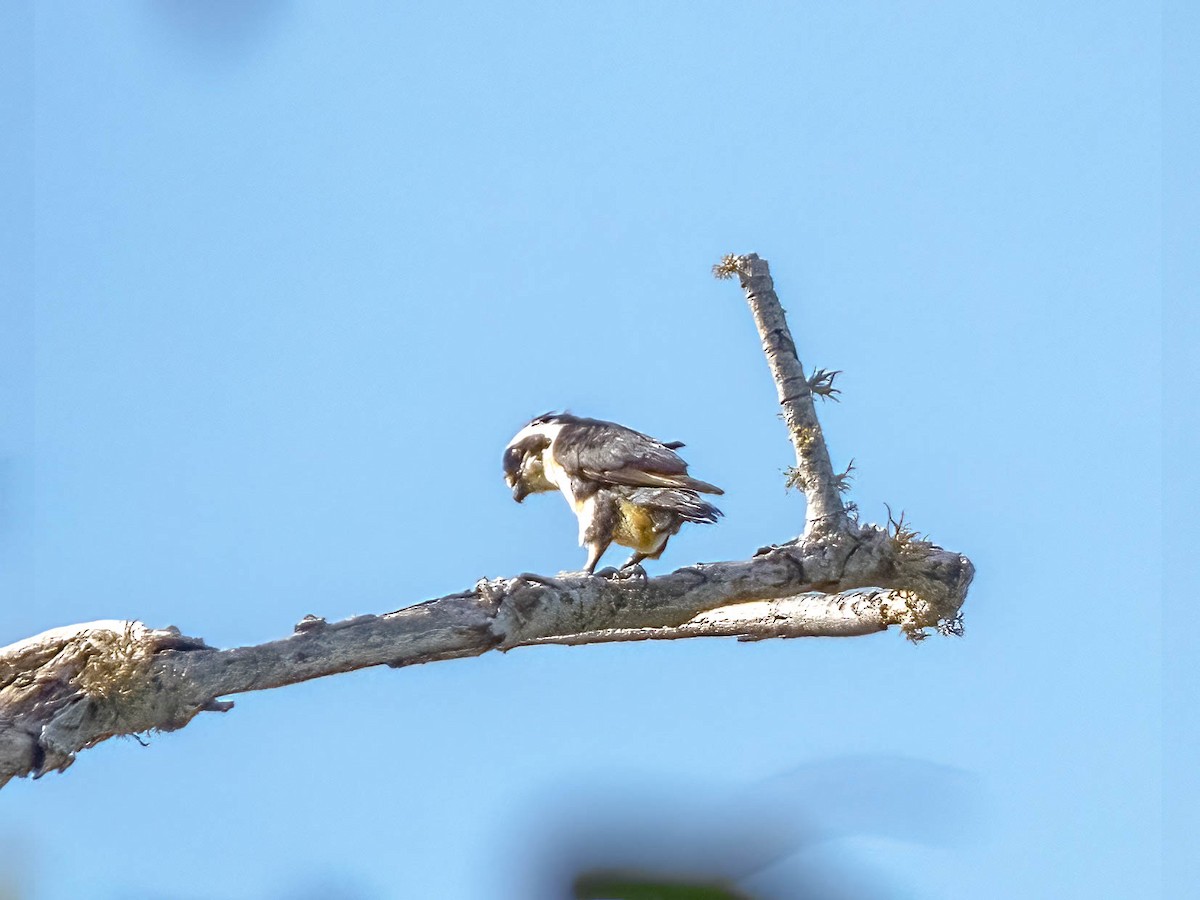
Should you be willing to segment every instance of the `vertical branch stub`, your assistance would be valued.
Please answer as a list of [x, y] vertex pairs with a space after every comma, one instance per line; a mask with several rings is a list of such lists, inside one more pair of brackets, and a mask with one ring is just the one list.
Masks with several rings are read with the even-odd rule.
[[738, 276], [760, 336], [763, 350], [776, 386], [783, 417], [796, 454], [795, 483], [803, 488], [807, 503], [804, 535], [843, 531], [848, 528], [848, 520], [822, 432], [817, 418], [811, 385], [805, 376], [784, 312], [774, 288], [767, 261], [754, 254], [724, 258], [713, 270], [718, 277]]

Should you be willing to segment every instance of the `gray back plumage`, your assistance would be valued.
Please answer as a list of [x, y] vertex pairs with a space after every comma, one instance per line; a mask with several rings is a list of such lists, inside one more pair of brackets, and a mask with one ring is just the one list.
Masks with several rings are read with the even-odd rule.
[[[669, 487], [717, 494], [724, 493], [720, 488], [689, 476], [687, 463], [667, 445], [651, 437], [616, 423], [559, 414], [545, 417], [544, 421], [564, 425], [554, 443], [555, 458], [567, 472], [592, 481], [634, 487]], [[677, 442], [671, 442], [674, 447], [683, 446]]]

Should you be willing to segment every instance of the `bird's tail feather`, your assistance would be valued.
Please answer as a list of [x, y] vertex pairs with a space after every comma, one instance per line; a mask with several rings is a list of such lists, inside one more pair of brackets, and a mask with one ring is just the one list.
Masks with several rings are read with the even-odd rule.
[[707, 493], [721, 495], [724, 493], [723, 489], [704, 481], [687, 476], [686, 481], [686, 487], [693, 492]]
[[695, 491], [672, 488], [639, 488], [632, 491], [629, 496], [630, 501], [636, 505], [651, 508], [666, 510], [676, 514], [686, 521], [713, 524], [724, 514], [713, 505], [701, 499]]

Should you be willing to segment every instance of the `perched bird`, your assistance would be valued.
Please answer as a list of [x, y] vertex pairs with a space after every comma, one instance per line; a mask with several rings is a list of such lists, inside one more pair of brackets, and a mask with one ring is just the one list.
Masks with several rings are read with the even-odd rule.
[[517, 503], [531, 493], [560, 490], [579, 519], [579, 542], [589, 550], [585, 570], [589, 574], [613, 541], [634, 550], [624, 567], [637, 566], [644, 558], [657, 559], [684, 522], [715, 523], [722, 512], [699, 497], [699, 493], [723, 494], [720, 488], [687, 475], [687, 464], [674, 451], [684, 446], [679, 442], [664, 443], [616, 423], [553, 413], [536, 417], [514, 436], [506, 449], [503, 461], [505, 479]]

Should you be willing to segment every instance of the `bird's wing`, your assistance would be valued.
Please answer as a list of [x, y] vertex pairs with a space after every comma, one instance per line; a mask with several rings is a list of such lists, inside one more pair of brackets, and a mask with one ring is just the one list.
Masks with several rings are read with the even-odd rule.
[[721, 510], [701, 499], [695, 491], [670, 488], [643, 488], [632, 489], [628, 494], [628, 500], [636, 506], [667, 512], [686, 521], [715, 524], [718, 517], [724, 516]]
[[653, 438], [617, 424], [595, 420], [582, 420], [563, 428], [555, 440], [553, 450], [556, 461], [571, 475], [598, 482], [635, 487], [663, 487], [688, 489], [711, 493], [723, 493], [719, 488], [688, 476], [686, 462], [667, 446]]

